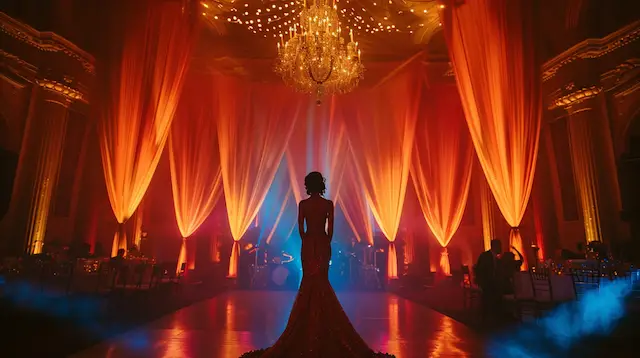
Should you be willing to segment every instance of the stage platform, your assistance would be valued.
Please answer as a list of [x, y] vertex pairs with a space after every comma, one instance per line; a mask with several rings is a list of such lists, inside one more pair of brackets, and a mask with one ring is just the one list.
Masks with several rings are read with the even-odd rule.
[[[284, 329], [295, 295], [294, 291], [229, 291], [209, 300], [198, 303], [165, 316], [158, 320], [73, 356], [75, 358], [103, 357], [108, 358], [156, 357], [169, 358], [236, 358], [243, 352], [272, 344]], [[389, 293], [379, 292], [343, 292], [338, 294], [345, 309], [358, 331], [373, 349], [393, 353], [399, 358], [425, 358], [482, 357], [482, 343], [480, 338], [464, 325], [444, 315]]]

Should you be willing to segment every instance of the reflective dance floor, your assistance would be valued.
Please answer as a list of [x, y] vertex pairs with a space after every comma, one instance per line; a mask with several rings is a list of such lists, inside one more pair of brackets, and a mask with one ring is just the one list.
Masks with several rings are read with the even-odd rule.
[[[232, 291], [177, 311], [147, 325], [75, 355], [76, 358], [97, 357], [122, 358], [136, 357], [191, 358], [236, 358], [245, 351], [271, 345], [283, 330], [294, 299], [295, 292], [259, 291]], [[462, 324], [444, 315], [394, 295], [382, 292], [343, 292], [338, 296], [358, 331], [373, 349], [393, 353], [399, 358], [417, 358], [482, 357], [482, 346], [480, 338]]]

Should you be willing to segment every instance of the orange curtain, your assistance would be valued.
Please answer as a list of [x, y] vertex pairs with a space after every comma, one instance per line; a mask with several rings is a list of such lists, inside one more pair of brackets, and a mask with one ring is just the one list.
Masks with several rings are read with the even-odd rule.
[[286, 152], [286, 157], [295, 199], [299, 202], [306, 194], [304, 187], [304, 176], [311, 171], [320, 171], [325, 176], [327, 188], [326, 197], [330, 199], [338, 195], [345, 161], [344, 156], [348, 147], [345, 126], [337, 115], [336, 110], [337, 101], [334, 95], [327, 103], [317, 107], [314, 100], [308, 102], [308, 111], [306, 121], [301, 120], [297, 122], [294, 134], [290, 139]]
[[173, 198], [177, 224], [183, 239], [176, 272], [180, 272], [182, 263], [187, 263], [187, 269], [193, 269], [195, 263], [187, 258], [195, 255], [187, 255], [187, 240], [201, 225], [209, 215], [219, 199], [221, 192], [221, 178], [217, 137], [217, 126], [207, 104], [203, 104], [202, 99], [195, 94], [211, 89], [202, 86], [196, 82], [190, 81], [184, 91], [184, 96], [171, 129], [169, 140], [169, 153]]
[[128, 32], [124, 45], [119, 71], [113, 78], [111, 99], [99, 127], [102, 162], [109, 199], [119, 225], [112, 249], [113, 256], [119, 248], [127, 248], [124, 224], [134, 213], [146, 191], [160, 159], [179, 98], [184, 76], [187, 69], [194, 36], [194, 32], [188, 18], [181, 10], [180, 4], [175, 2], [160, 2], [147, 7], [143, 18], [136, 19], [135, 28]]
[[234, 242], [228, 276], [237, 277], [239, 250], [238, 243], [256, 216], [266, 196], [280, 163], [297, 116], [299, 97], [283, 86], [256, 84], [242, 84], [236, 79], [219, 76], [215, 81], [216, 104], [218, 109], [217, 128], [223, 185], [229, 224]]
[[393, 279], [398, 277], [397, 255], [394, 243], [398, 230], [405, 197], [413, 144], [419, 94], [419, 77], [415, 76], [416, 70], [412, 65], [407, 68], [377, 88], [349, 96], [346, 103], [345, 119], [354, 156], [359, 180], [365, 190], [366, 201], [381, 231], [390, 242], [388, 256], [388, 278]]
[[411, 175], [422, 212], [429, 227], [443, 249], [440, 262], [440, 269], [446, 275], [450, 275], [450, 265], [446, 248], [460, 224], [466, 204], [471, 180], [473, 150], [456, 86], [440, 86], [424, 92], [417, 127], [411, 166]]
[[359, 179], [352, 156], [350, 147], [345, 157], [346, 159], [344, 173], [342, 177], [343, 184], [341, 185], [342, 189], [337, 198], [337, 202], [343, 214], [357, 241], [363, 243], [373, 246], [373, 227], [370, 210], [367, 203], [365, 193]]
[[473, 0], [458, 6], [448, 6], [445, 11], [445, 31], [448, 47], [472, 140], [481, 165], [495, 199], [503, 215], [511, 227], [510, 244], [526, 255], [518, 227], [526, 210], [532, 187], [538, 150], [541, 116], [540, 72], [534, 51], [534, 1], [488, 0]]
[[315, 99], [301, 100], [306, 106], [306, 118], [301, 118], [297, 120], [285, 152], [285, 159], [290, 187], [284, 198], [274, 224], [267, 236], [266, 242], [270, 243], [276, 231], [280, 225], [291, 225], [286, 229], [291, 234], [297, 224], [297, 220], [287, 221], [281, 224], [281, 219], [288, 206], [291, 194], [297, 211], [297, 205], [306, 195], [304, 184], [304, 178], [310, 171], [319, 171], [326, 177], [327, 191], [324, 196], [336, 203], [338, 193], [341, 187], [344, 164], [344, 156], [347, 151], [348, 142], [344, 125], [336, 116], [336, 97], [331, 97], [328, 103], [318, 107]]

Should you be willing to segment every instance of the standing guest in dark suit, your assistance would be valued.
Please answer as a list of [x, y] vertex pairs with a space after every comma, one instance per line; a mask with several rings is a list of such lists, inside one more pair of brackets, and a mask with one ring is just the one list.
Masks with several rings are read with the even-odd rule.
[[482, 291], [482, 315], [483, 323], [488, 323], [498, 315], [500, 302], [502, 293], [500, 289], [500, 277], [498, 273], [498, 257], [502, 251], [502, 245], [500, 240], [491, 240], [491, 249], [482, 253], [479, 257], [475, 269], [476, 281]]

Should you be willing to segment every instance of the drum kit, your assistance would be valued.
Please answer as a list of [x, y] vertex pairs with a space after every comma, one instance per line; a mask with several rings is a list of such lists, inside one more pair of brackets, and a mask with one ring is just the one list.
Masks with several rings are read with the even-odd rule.
[[[347, 283], [350, 287], [364, 289], [381, 289], [380, 271], [377, 266], [377, 255], [380, 251], [370, 245], [353, 245], [346, 249], [333, 249], [334, 254], [330, 263], [330, 276], [333, 281]], [[250, 282], [250, 289], [297, 289], [302, 273], [300, 260], [296, 260], [292, 254], [282, 251], [276, 252], [265, 248], [255, 247], [250, 253], [254, 255], [253, 263], [250, 268], [251, 277]]]
[[297, 289], [301, 270], [299, 266], [295, 261], [293, 255], [282, 251], [278, 255], [274, 254], [270, 255], [267, 250], [256, 247], [254, 251], [255, 254], [254, 261], [250, 269], [251, 273], [250, 288], [257, 289]]

